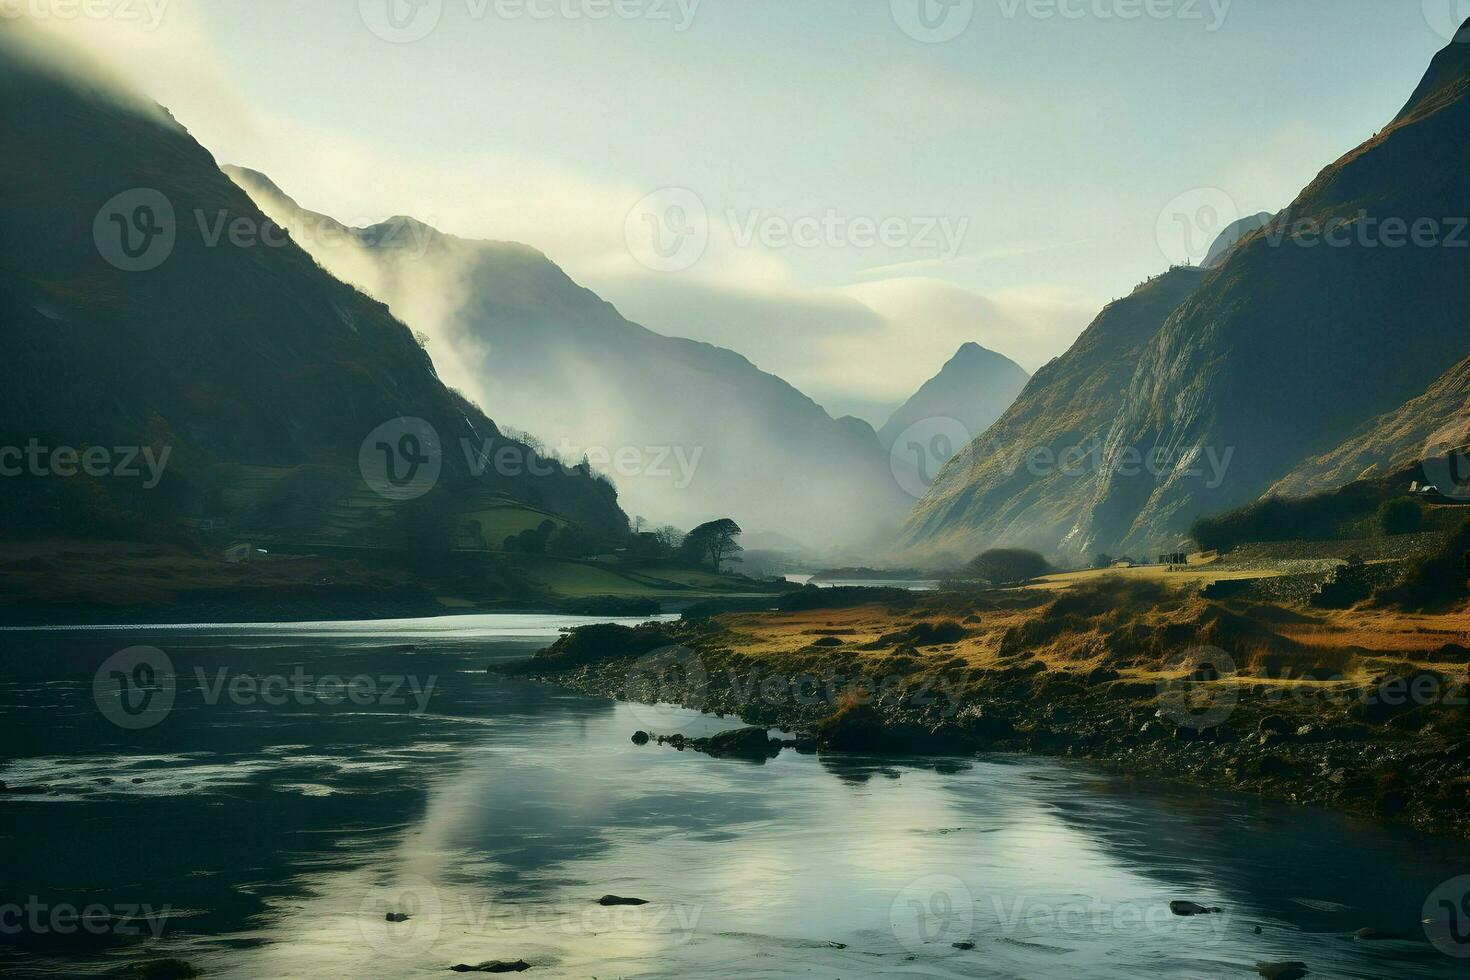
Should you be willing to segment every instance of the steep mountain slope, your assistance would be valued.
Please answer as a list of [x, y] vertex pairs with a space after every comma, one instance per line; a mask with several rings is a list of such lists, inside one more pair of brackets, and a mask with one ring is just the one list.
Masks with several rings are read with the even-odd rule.
[[1230, 252], [1242, 239], [1250, 233], [1269, 224], [1274, 216], [1268, 212], [1262, 212], [1239, 219], [1232, 223], [1216, 238], [1201, 265], [1204, 269], [1212, 269], [1218, 267], [1227, 259]]
[[[435, 457], [441, 472], [412, 505], [416, 514], [451, 516], [493, 498], [515, 499], [611, 535], [627, 529], [611, 486], [560, 466], [535, 466], [540, 477], [479, 468], [461, 447], [490, 444], [526, 455], [478, 411], [439, 382], [428, 357], [386, 307], [327, 274], [297, 245], [212, 234], [223, 227], [263, 230], [268, 221], [203, 148], [161, 109], [122, 101], [58, 69], [12, 27], [0, 32], [0, 302], [0, 447], [146, 447], [169, 452], [164, 478], [153, 488], [114, 474], [54, 478], [30, 465], [27, 479], [8, 483], [7, 532], [111, 530], [120, 510], [144, 515], [150, 524], [196, 516], [291, 529], [310, 539], [351, 509], [349, 543], [378, 543], [404, 513], [367, 484], [377, 442], [413, 446], [415, 459]], [[424, 420], [417, 442], [399, 443], [397, 430], [368, 439], [379, 426], [404, 417]]]
[[[1456, 43], [1438, 55], [1414, 97], [1388, 128], [1322, 172], [1289, 208], [1223, 251], [1224, 261], [1211, 271], [1175, 270], [1152, 286], [1185, 284], [1152, 309], [1161, 319], [1136, 323], [1140, 345], [1115, 362], [1110, 386], [1092, 404], [1076, 379], [1062, 379], [1048, 411], [1070, 421], [1035, 421], [1012, 427], [1055, 382], [1044, 368], [994, 430], [953, 460], [907, 524], [903, 543], [923, 548], [1023, 543], [1075, 559], [1098, 551], [1148, 553], [1177, 546], [1194, 518], [1254, 500], [1310, 457], [1329, 452], [1372, 419], [1405, 405], [1470, 352], [1465, 314], [1470, 288], [1464, 267], [1470, 244], [1463, 215], [1470, 215], [1470, 173], [1462, 164], [1470, 145], [1470, 44]], [[1024, 454], [1035, 447], [1056, 450], [1052, 432], [1101, 434], [1101, 451], [1071, 480], [1030, 476]], [[1058, 364], [1079, 365], [1096, 324]], [[994, 448], [1007, 446], [1019, 466], [1003, 466]], [[1137, 295], [1110, 310], [1128, 312]]]
[[903, 533], [906, 545], [967, 555], [984, 547], [1018, 545], [1052, 552], [1083, 512], [1096, 485], [1096, 468], [1104, 439], [1133, 376], [1139, 354], [1165, 321], [1202, 283], [1204, 271], [1183, 266], [1144, 283], [1129, 296], [1108, 306], [1065, 354], [1038, 370], [1014, 403], [992, 427], [949, 461], [929, 492], [912, 513]]
[[[1269, 226], [1248, 236], [1166, 324], [1143, 357], [1107, 443], [1097, 499], [1069, 540], [1076, 548], [1153, 548], [1173, 544], [1194, 518], [1252, 500], [1305, 459], [1333, 448], [1363, 423], [1414, 398], [1470, 350], [1464, 310], [1470, 307], [1465, 216], [1470, 214], [1470, 171], [1463, 165], [1470, 147], [1470, 44], [1454, 43], [1438, 55], [1413, 99], [1385, 130], [1329, 167]], [[1117, 464], [1127, 455], [1160, 447], [1174, 462], [1161, 474], [1122, 475]], [[1233, 453], [1228, 478], [1214, 486], [1192, 474], [1203, 452]]]
[[985, 432], [1015, 400], [1030, 378], [1029, 374], [1009, 358], [974, 343], [965, 343], [934, 377], [925, 382], [907, 402], [898, 408], [879, 431], [879, 439], [884, 448], [891, 448], [895, 440], [912, 425], [928, 419], [947, 418], [959, 421], [972, 436]]
[[471, 393], [498, 418], [535, 432], [561, 453], [574, 457], [586, 453], [617, 482], [628, 510], [688, 527], [713, 517], [734, 516], [746, 529], [775, 531], [818, 547], [869, 539], [880, 526], [895, 527], [908, 506], [870, 425], [854, 418], [833, 419], [810, 398], [730, 350], [658, 334], [623, 318], [614, 307], [573, 281], [543, 254], [525, 245], [461, 239], [402, 216], [369, 228], [349, 229], [333, 219], [301, 208], [263, 175], [242, 168], [226, 171], [327, 268], [387, 303], [406, 323], [431, 335], [430, 351], [445, 379]]
[[1371, 421], [1341, 445], [1302, 464], [1274, 486], [1271, 492], [1286, 495], [1303, 495], [1330, 490], [1359, 480], [1378, 478], [1404, 470], [1416, 462], [1440, 457], [1445, 451], [1470, 445], [1470, 358], [1464, 359], [1435, 381], [1426, 392], [1396, 409]]

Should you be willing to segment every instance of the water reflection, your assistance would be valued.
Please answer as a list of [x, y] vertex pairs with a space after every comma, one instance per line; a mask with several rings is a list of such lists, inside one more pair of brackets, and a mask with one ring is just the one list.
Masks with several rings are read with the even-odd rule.
[[[1460, 965], [1424, 944], [1357, 944], [1350, 933], [1363, 925], [1415, 934], [1420, 905], [1436, 884], [1470, 867], [1461, 846], [1235, 797], [1142, 789], [1081, 767], [1045, 760], [779, 756], [760, 767], [628, 742], [636, 727], [698, 734], [687, 711], [616, 704], [486, 673], [490, 661], [525, 655], [555, 632], [555, 622], [518, 623], [537, 639], [498, 621], [452, 628], [399, 624], [380, 634], [360, 628], [190, 630], [11, 634], [0, 638], [8, 669], [0, 685], [1, 780], [52, 787], [46, 796], [0, 798], [5, 891], [57, 903], [166, 906], [175, 911], [161, 937], [64, 935], [28, 930], [0, 937], [0, 971], [102, 972], [125, 960], [179, 954], [220, 977], [441, 975], [455, 963], [524, 959], [548, 976], [989, 976], [1190, 977], [1248, 974], [1256, 959], [1305, 959], [1320, 977], [1461, 976]], [[218, 667], [257, 675], [409, 675], [436, 682], [425, 712], [405, 706], [241, 703], [206, 697]], [[167, 648], [178, 677], [177, 705], [162, 724], [131, 733], [106, 723], [92, 701], [90, 670], [115, 648], [140, 642]], [[1225, 914], [1187, 919], [1168, 914], [1168, 902], [1181, 897], [1223, 907]], [[602, 907], [595, 899], [607, 893], [648, 899], [649, 905]], [[700, 717], [705, 733], [738, 723]]]

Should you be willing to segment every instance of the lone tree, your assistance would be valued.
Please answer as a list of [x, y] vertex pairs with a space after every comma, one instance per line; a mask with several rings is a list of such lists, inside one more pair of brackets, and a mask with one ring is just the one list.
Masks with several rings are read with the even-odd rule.
[[682, 556], [692, 564], [701, 565], [708, 561], [718, 573], [725, 562], [740, 562], [738, 555], [744, 550], [735, 539], [743, 531], [735, 521], [725, 518], [701, 524], [686, 535], [680, 548]]
[[1037, 552], [1021, 549], [993, 549], [983, 553], [969, 563], [966, 570], [971, 577], [986, 580], [995, 585], [1003, 585], [1027, 581], [1049, 573], [1052, 569], [1044, 557]]

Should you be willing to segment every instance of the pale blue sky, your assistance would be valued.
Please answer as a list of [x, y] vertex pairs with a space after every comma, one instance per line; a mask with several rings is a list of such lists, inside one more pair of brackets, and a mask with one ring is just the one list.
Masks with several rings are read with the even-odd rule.
[[[495, 0], [444, 0], [436, 28], [412, 43], [388, 43], [365, 26], [387, 0], [176, 0], [167, 17], [189, 22], [188, 38], [207, 42], [212, 83], [154, 85], [154, 91], [222, 160], [263, 169], [306, 205], [358, 222], [406, 211], [463, 234], [523, 240], [542, 249], [633, 317], [659, 330], [727, 343], [830, 403], [890, 400], [920, 383], [965, 338], [1007, 351], [1031, 369], [1061, 351], [1104, 303], [1169, 264], [1156, 229], [1167, 204], [1195, 188], [1221, 188], [1241, 213], [1280, 208], [1325, 165], [1370, 135], [1396, 113], [1445, 39], [1431, 22], [1457, 0], [1059, 0], [1005, 0], [974, 0], [969, 28], [945, 43], [921, 43], [901, 30], [888, 0], [701, 0], [681, 32], [679, 0], [622, 0], [643, 17], [598, 19], [498, 14]], [[708, 254], [689, 270], [653, 272], [628, 262], [622, 221], [641, 196], [670, 186], [694, 191], [715, 224]], [[965, 230], [953, 259], [934, 247], [861, 247], [843, 239], [813, 247], [715, 242], [751, 215], [785, 221], [819, 215], [904, 221], [913, 235], [930, 216]], [[259, 115], [246, 126], [217, 94], [226, 88]], [[525, 0], [584, 13], [598, 0]], [[1124, 20], [1104, 13], [1151, 8], [1169, 16]]]
[[[1222, 186], [1246, 207], [1279, 206], [1336, 154], [1367, 137], [1398, 109], [1443, 40], [1428, 27], [1418, 0], [1234, 0], [1217, 31], [1206, 31], [1213, 11], [1201, 0], [1198, 21], [1180, 17], [1126, 21], [1005, 16], [1002, 0], [979, 0], [970, 29], [950, 43], [920, 44], [896, 28], [886, 0], [702, 0], [687, 31], [653, 19], [590, 21], [473, 17], [468, 0], [447, 0], [439, 28], [417, 43], [386, 44], [363, 28], [355, 1], [227, 0], [203, 7], [212, 36], [250, 99], [315, 126], [455, 157], [493, 148], [528, 154], [596, 178], [695, 188], [711, 207], [761, 208], [791, 215], [831, 207], [853, 214], [969, 216], [971, 251], [1089, 240], [1059, 253], [959, 263], [940, 276], [982, 289], [1053, 278], [1106, 294], [1117, 293], [1158, 268], [1153, 219], [1173, 194], [1199, 186]], [[798, 256], [802, 281], [840, 286], [875, 258], [850, 249]]]

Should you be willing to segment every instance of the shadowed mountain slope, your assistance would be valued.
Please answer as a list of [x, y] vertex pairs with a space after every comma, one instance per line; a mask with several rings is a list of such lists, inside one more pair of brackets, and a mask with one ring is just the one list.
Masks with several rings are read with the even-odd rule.
[[[1439, 53], [1414, 96], [1387, 128], [1330, 166], [1269, 224], [1246, 234], [1196, 287], [1169, 296], [1176, 306], [1144, 341], [1117, 401], [1068, 398], [1065, 405], [1080, 407], [1092, 431], [1103, 422], [1102, 452], [1073, 485], [1018, 508], [1011, 493], [996, 493], [991, 433], [953, 461], [907, 525], [907, 544], [931, 547], [959, 539], [968, 547], [1018, 541], [1075, 558], [1099, 551], [1151, 553], [1178, 546], [1194, 518], [1251, 502], [1311, 457], [1331, 452], [1366, 424], [1417, 397], [1470, 351], [1470, 277], [1465, 274], [1470, 238], [1463, 216], [1470, 215], [1470, 171], [1462, 165], [1470, 148], [1470, 44], [1455, 43]], [[1027, 404], [1048, 373], [1039, 372], [1012, 412]], [[1021, 432], [1027, 449], [1054, 444]], [[1077, 347], [1061, 361], [1078, 362]]]
[[303, 535], [312, 536], [355, 498], [377, 501], [349, 543], [380, 543], [399, 512], [368, 487], [359, 458], [373, 430], [400, 417], [422, 419], [438, 438], [441, 474], [414, 508], [448, 514], [490, 496], [514, 499], [615, 536], [627, 528], [611, 485], [560, 466], [536, 466], [540, 476], [476, 473], [461, 444], [519, 447], [504, 439], [491, 421], [440, 382], [427, 355], [387, 307], [334, 278], [289, 240], [239, 242], [215, 230], [236, 226], [261, 232], [268, 220], [192, 137], [161, 109], [102, 91], [51, 66], [13, 28], [0, 32], [0, 319], [0, 445], [94, 447], [147, 446], [170, 452], [164, 481], [147, 491], [120, 477], [27, 480], [24, 506], [9, 508], [6, 532], [116, 530], [126, 512], [155, 523], [200, 516], [243, 522], [248, 505], [236, 494], [247, 481], [287, 485], [275, 499]]
[[534, 432], [565, 456], [593, 455], [595, 468], [611, 472], [630, 511], [687, 527], [715, 517], [732, 516], [749, 530], [771, 530], [818, 547], [869, 540], [883, 527], [895, 528], [911, 500], [901, 493], [871, 425], [853, 418], [833, 419], [809, 397], [730, 350], [655, 333], [622, 317], [613, 306], [576, 283], [542, 253], [522, 244], [460, 239], [403, 216], [357, 230], [300, 206], [260, 173], [227, 166], [226, 171], [329, 269], [384, 301], [411, 326], [431, 334], [430, 350], [441, 372], [503, 420]]

